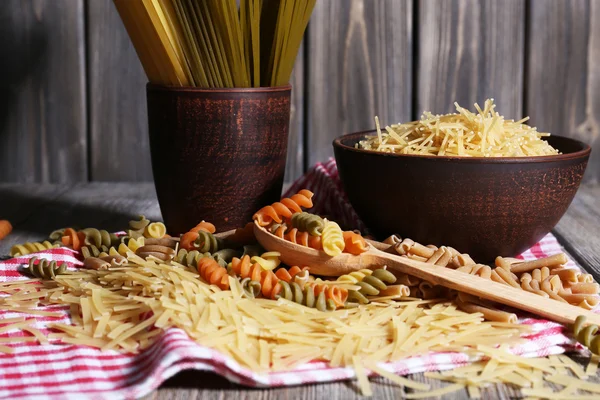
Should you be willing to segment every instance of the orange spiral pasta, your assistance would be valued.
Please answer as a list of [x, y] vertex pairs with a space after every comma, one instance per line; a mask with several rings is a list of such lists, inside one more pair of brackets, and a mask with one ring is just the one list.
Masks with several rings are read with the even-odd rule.
[[351, 231], [344, 231], [343, 235], [345, 246], [344, 252], [356, 255], [360, 254], [366, 251], [368, 247], [366, 241], [361, 235]]
[[180, 242], [180, 248], [185, 249], [189, 251], [195, 249], [194, 244], [195, 241], [199, 236], [198, 232], [193, 232], [191, 231], [186, 233], [181, 237]]
[[216, 227], [211, 223], [203, 220], [197, 225], [194, 228], [190, 229], [190, 232], [194, 232], [205, 231], [211, 233], [215, 233], [216, 231]]
[[198, 271], [201, 277], [209, 283], [218, 286], [220, 289], [225, 290], [229, 289], [229, 283], [228, 276], [226, 268], [222, 267], [213, 259], [209, 257], [205, 257], [198, 260]]
[[348, 289], [344, 288], [334, 285], [308, 283], [314, 291], [316, 297], [322, 292], [324, 292], [326, 299], [330, 299], [334, 302], [337, 307], [343, 307], [345, 303], [348, 298]]
[[276, 276], [281, 280], [290, 283], [296, 275], [297, 275], [309, 269], [307, 268], [309, 267], [303, 267], [301, 268], [297, 266], [292, 266], [289, 270], [285, 268], [279, 268], [275, 273]]
[[10, 222], [6, 220], [0, 220], [0, 240], [4, 239], [4, 238], [10, 234], [12, 230], [12, 226]]
[[281, 286], [279, 283], [279, 278], [271, 271], [263, 270], [259, 264], [252, 264], [248, 255], [241, 258], [233, 257], [231, 264], [231, 270], [243, 279], [244, 278], [249, 278], [252, 280], [260, 282], [262, 295], [267, 298], [274, 299], [281, 291]]
[[71, 228], [66, 228], [61, 239], [62, 243], [66, 246], [70, 246], [74, 250], [79, 251], [82, 247], [87, 236], [82, 232], [78, 232]]
[[313, 208], [312, 196], [313, 198], [313, 194], [310, 190], [303, 189], [289, 198], [284, 198], [279, 202], [274, 203], [270, 206], [266, 206], [262, 208], [254, 214], [253, 219], [257, 221], [260, 226], [267, 226], [274, 221], [278, 223], [285, 221], [289, 222], [293, 214], [296, 213], [302, 212], [302, 207], [309, 208]]

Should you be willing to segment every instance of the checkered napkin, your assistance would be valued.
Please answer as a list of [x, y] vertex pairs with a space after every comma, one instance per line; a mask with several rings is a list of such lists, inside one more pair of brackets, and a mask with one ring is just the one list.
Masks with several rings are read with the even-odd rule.
[[[253, 387], [271, 387], [340, 380], [351, 378], [355, 375], [351, 368], [332, 368], [323, 362], [312, 362], [294, 370], [260, 375], [243, 368], [235, 361], [209, 348], [200, 345], [189, 339], [182, 330], [171, 328], [151, 347], [136, 355], [121, 354], [114, 351], [102, 352], [97, 349], [81, 346], [60, 344], [55, 340], [49, 345], [41, 345], [30, 342], [19, 344], [7, 344], [15, 349], [13, 354], [0, 354], [0, 399], [38, 398], [79, 399], [84, 395], [97, 399], [136, 398], [147, 394], [158, 387], [161, 383], [178, 372], [187, 369], [194, 369], [214, 372], [234, 382]], [[326, 163], [317, 165], [289, 189], [288, 194], [306, 187], [318, 194], [315, 199], [316, 212], [328, 215], [344, 224], [364, 230], [364, 226], [348, 202], [339, 182], [335, 161], [331, 159]], [[532, 357], [563, 353], [567, 349], [573, 348], [573, 342], [563, 334], [562, 327], [556, 323], [524, 317], [521, 322], [533, 325], [535, 333], [529, 336], [527, 341], [513, 349], [514, 353]], [[465, 354], [455, 353], [432, 353], [427, 355], [405, 359], [388, 365], [388, 369], [404, 374], [453, 368], [475, 360]], [[526, 260], [552, 255], [563, 250], [553, 235], [549, 234], [521, 256]], [[16, 269], [26, 263], [31, 256], [23, 256], [0, 263], [0, 282], [23, 279]], [[35, 254], [35, 256], [67, 263], [72, 266], [82, 265], [75, 252], [64, 247]], [[52, 311], [60, 311], [63, 315], [59, 317], [28, 316], [35, 319], [35, 327], [48, 334], [47, 324], [51, 322], [69, 322], [68, 310], [63, 307], [53, 307]], [[12, 312], [0, 311], [0, 320], [23, 315]], [[26, 333], [13, 331], [0, 334], [0, 337], [18, 336]]]

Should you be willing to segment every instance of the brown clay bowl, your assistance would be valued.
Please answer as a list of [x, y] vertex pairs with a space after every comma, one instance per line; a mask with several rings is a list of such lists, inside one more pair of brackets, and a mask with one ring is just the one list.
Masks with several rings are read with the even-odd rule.
[[340, 136], [333, 143], [340, 179], [352, 205], [370, 230], [377, 236], [382, 238], [394, 233], [421, 243], [451, 246], [464, 253], [469, 253], [477, 262], [489, 262], [497, 256], [515, 256], [532, 246], [553, 229], [565, 212], [575, 196], [583, 176], [591, 150], [589, 146], [577, 140], [558, 136], [548, 137], [549, 143], [563, 153], [562, 155], [518, 158], [470, 158], [390, 154], [353, 148], [355, 144], [373, 130]]

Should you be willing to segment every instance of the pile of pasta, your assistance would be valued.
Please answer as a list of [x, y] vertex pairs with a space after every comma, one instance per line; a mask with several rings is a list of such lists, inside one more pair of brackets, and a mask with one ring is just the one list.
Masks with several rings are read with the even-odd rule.
[[[523, 343], [523, 335], [533, 333], [528, 325], [518, 324], [516, 315], [480, 298], [448, 290], [411, 276], [387, 270], [384, 265], [332, 278], [311, 275], [309, 266], [286, 266], [280, 262], [280, 253], [262, 249], [253, 235], [253, 223], [224, 235], [216, 233], [216, 226], [203, 220], [179, 237], [171, 237], [162, 223], [150, 221], [140, 215], [123, 234], [112, 234], [104, 230], [65, 228], [49, 234], [48, 247], [64, 245], [80, 252], [84, 268], [72, 269], [58, 263], [31, 257], [22, 272], [33, 277], [29, 280], [0, 283], [0, 310], [46, 316], [61, 316], [61, 312], [39, 309], [44, 306], [68, 305], [72, 324], [52, 323], [49, 337], [30, 325], [35, 321], [24, 317], [0, 321], [0, 333], [18, 329], [27, 333], [7, 340], [46, 343], [53, 341], [135, 353], [152, 346], [170, 326], [180, 328], [198, 343], [217, 350], [256, 372], [289, 370], [315, 359], [327, 361], [331, 366], [353, 367], [364, 395], [371, 394], [368, 373], [378, 374], [417, 392], [405, 394], [407, 399], [440, 395], [465, 388], [475, 397], [484, 386], [497, 382], [511, 383], [521, 388], [523, 395], [543, 397], [554, 390], [545, 383], [564, 385], [563, 393], [571, 395], [586, 391], [600, 394], [600, 385], [580, 381], [595, 372], [598, 360], [594, 355], [586, 371], [565, 357], [532, 360], [512, 354], [509, 347]], [[470, 256], [445, 246], [438, 247], [392, 236], [381, 245], [402, 256], [463, 271], [586, 308], [597, 305], [598, 285], [587, 275], [564, 267], [566, 256], [558, 255], [530, 262], [499, 257], [494, 267], [477, 264]], [[359, 232], [344, 231], [337, 223], [305, 211], [313, 207], [313, 192], [305, 190], [257, 211], [253, 221], [280, 238], [325, 252], [332, 257], [343, 253], [362, 254], [371, 246]], [[427, 375], [453, 384], [431, 392], [429, 386], [390, 373], [385, 363], [432, 351], [461, 352], [481, 361], [464, 368]], [[598, 328], [578, 320], [573, 329], [576, 338], [591, 349], [600, 352], [600, 336], [595, 335]], [[39, 249], [35, 244], [14, 245], [12, 255], [28, 254]], [[0, 352], [11, 353], [14, 348], [0, 343]], [[569, 369], [576, 378], [563, 374]]]
[[536, 129], [525, 124], [529, 116], [518, 121], [508, 120], [495, 111], [494, 99], [486, 99], [483, 110], [475, 103], [476, 114], [455, 103], [457, 114], [436, 115], [426, 111], [422, 115], [420, 120], [414, 122], [393, 124], [381, 130], [378, 117], [375, 117], [377, 133], [369, 136], [355, 145], [358, 148], [390, 153], [469, 157], [510, 157], [543, 156], [560, 154], [543, 138], [551, 135], [547, 133], [540, 133]]

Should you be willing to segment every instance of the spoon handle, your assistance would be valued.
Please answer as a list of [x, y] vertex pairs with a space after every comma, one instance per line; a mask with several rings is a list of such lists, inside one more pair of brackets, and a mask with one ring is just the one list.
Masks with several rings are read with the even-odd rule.
[[538, 315], [563, 324], [573, 324], [578, 315], [584, 315], [590, 323], [600, 324], [600, 315], [569, 304], [535, 294], [503, 284], [473, 275], [443, 267], [429, 264], [407, 258], [394, 255], [371, 249], [372, 256], [379, 259], [380, 265], [387, 265], [389, 269], [415, 276], [435, 284], [490, 300]]

